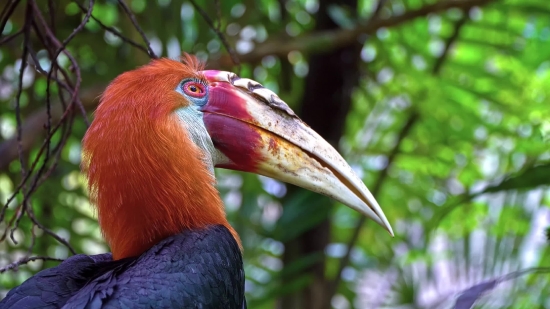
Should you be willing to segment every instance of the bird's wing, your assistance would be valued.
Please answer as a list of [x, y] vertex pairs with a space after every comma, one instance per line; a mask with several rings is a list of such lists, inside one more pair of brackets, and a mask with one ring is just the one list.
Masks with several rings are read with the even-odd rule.
[[187, 231], [164, 240], [134, 260], [114, 268], [93, 280], [69, 300], [64, 308], [88, 308], [92, 309], [109, 308], [211, 308], [242, 309], [244, 301], [244, 273], [241, 253], [237, 243], [227, 228], [220, 226], [212, 226], [202, 230]]
[[30, 278], [21, 285], [11, 290], [0, 303], [0, 308], [59, 308], [64, 305], [66, 301], [83, 287], [97, 271], [97, 266], [111, 260], [111, 254], [103, 254], [94, 256], [78, 255], [69, 258], [56, 267], [50, 268], [42, 271]]

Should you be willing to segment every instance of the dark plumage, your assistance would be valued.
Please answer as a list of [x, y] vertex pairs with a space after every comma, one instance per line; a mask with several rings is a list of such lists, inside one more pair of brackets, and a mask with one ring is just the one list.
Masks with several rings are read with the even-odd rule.
[[87, 177], [91, 203], [95, 206], [102, 232], [113, 255], [75, 256], [57, 267], [40, 273], [9, 293], [0, 308], [207, 308], [240, 309], [247, 306], [244, 299], [244, 276], [239, 236], [226, 219], [223, 202], [215, 186], [214, 166], [266, 175], [327, 195], [369, 216], [392, 232], [389, 223], [378, 204], [361, 180], [333, 147], [291, 112], [275, 94], [254, 81], [240, 78], [230, 72], [202, 70], [203, 66], [193, 57], [186, 56], [183, 63], [167, 59], [158, 59], [143, 67], [121, 74], [106, 89], [82, 144], [83, 155], [82, 170]]
[[92, 256], [80, 255], [73, 256], [57, 266], [40, 272], [9, 292], [4, 300], [0, 301], [0, 308], [14, 308], [18, 309], [35, 308], [210, 308], [238, 309], [246, 308], [244, 297], [244, 273], [242, 259], [238, 244], [227, 228], [219, 225], [200, 230], [189, 230], [182, 233], [165, 239], [138, 257], [112, 261], [110, 253]]

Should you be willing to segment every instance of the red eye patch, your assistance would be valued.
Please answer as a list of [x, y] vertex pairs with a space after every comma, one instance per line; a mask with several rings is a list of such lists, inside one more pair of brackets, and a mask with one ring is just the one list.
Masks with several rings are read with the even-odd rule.
[[206, 94], [206, 90], [204, 85], [199, 82], [195, 81], [191, 81], [187, 82], [182, 85], [182, 89], [185, 94], [196, 98], [203, 98]]

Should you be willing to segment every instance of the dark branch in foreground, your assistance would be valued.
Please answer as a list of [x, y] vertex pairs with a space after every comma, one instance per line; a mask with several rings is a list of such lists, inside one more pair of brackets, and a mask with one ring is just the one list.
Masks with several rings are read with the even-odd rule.
[[46, 261], [53, 261], [62, 262], [65, 260], [61, 259], [43, 256], [34, 256], [36, 257], [32, 257], [24, 258], [0, 268], [0, 273], [3, 273], [9, 270], [17, 270], [19, 266], [24, 265], [30, 262], [39, 260]]
[[[121, 32], [114, 28], [106, 25], [98, 19], [92, 14], [90, 17], [93, 20], [102, 28], [111, 33], [122, 40], [123, 41], [135, 47], [144, 52], [148, 55], [151, 56], [149, 52], [148, 47], [144, 47], [138, 43], [127, 37], [122, 34]], [[86, 13], [87, 9], [79, 3], [75, 2], [78, 5], [82, 12]]]
[[[16, 194], [23, 193], [23, 199], [19, 202], [13, 215], [8, 218], [3, 218], [9, 202], [2, 206], [0, 220], [6, 223], [6, 229], [0, 241], [5, 240], [9, 229], [11, 238], [22, 217], [26, 214], [33, 224], [75, 253], [68, 242], [39, 222], [34, 214], [30, 198], [33, 192], [50, 174], [57, 165], [61, 152], [70, 134], [77, 107], [83, 116], [97, 104], [96, 98], [103, 86], [85, 91], [80, 91], [80, 69], [76, 60], [66, 48], [72, 39], [81, 32], [89, 19], [97, 20], [92, 14], [94, 0], [88, 0], [88, 8], [79, 5], [85, 17], [64, 41], [56, 36], [52, 4], [48, 13], [42, 12], [34, 0], [30, 0], [26, 3], [28, 12], [24, 27], [9, 36], [1, 37], [0, 42], [3, 44], [23, 36], [23, 59], [20, 73], [21, 77], [26, 64], [34, 65], [37, 72], [47, 77], [46, 107], [34, 113], [23, 122], [20, 118], [17, 126], [17, 136], [0, 144], [0, 170], [5, 170], [11, 162], [19, 157], [22, 169], [23, 180], [16, 189]], [[466, 11], [472, 7], [488, 4], [493, 0], [449, 0], [435, 3], [385, 19], [378, 18], [378, 14], [387, 0], [379, 0], [371, 18], [366, 22], [353, 29], [342, 29], [327, 31], [322, 31], [292, 39], [274, 39], [259, 45], [252, 52], [241, 57], [242, 62], [254, 63], [269, 55], [285, 56], [291, 51], [296, 50], [306, 53], [320, 53], [355, 44], [359, 35], [375, 33], [379, 28], [394, 27], [419, 17], [453, 8], [459, 8]], [[229, 67], [240, 63], [236, 53], [231, 47], [222, 32], [219, 14], [217, 24], [192, 0], [194, 6], [210, 27], [218, 36], [229, 54], [218, 63], [217, 67]], [[124, 41], [148, 53], [152, 58], [156, 57], [144, 32], [140, 27], [135, 16], [123, 0], [117, 0], [144, 41], [146, 48], [132, 40], [124, 37], [122, 33], [100, 23], [101, 27], [119, 37]], [[460, 21], [456, 31], [449, 39], [443, 54], [434, 64], [434, 75], [438, 72], [450, 48], [451, 43], [457, 38], [459, 29], [466, 19]], [[46, 71], [41, 68], [34, 50], [46, 49], [51, 60], [51, 68]], [[25, 156], [40, 137], [44, 139], [35, 160], [28, 167]], [[0, 19], [2, 29], [10, 15], [21, 1], [11, 1], [2, 12]], [[411, 115], [400, 136], [400, 140], [404, 138], [419, 116], [413, 110]], [[50, 258], [35, 257], [23, 259], [0, 270], [2, 272], [33, 260]], [[59, 102], [52, 104], [50, 82], [58, 86]], [[70, 60], [71, 68], [64, 68], [57, 61], [57, 56], [62, 53]], [[50, 145], [52, 136], [57, 131], [61, 131], [61, 140], [54, 145]], [[373, 193], [378, 192], [387, 174], [381, 174]], [[390, 155], [390, 166], [398, 152], [399, 143]], [[341, 264], [340, 273], [349, 261], [349, 251]], [[348, 248], [352, 248], [358, 236], [353, 237]], [[339, 274], [334, 283], [334, 289], [338, 287]], [[364, 220], [355, 231], [358, 235]], [[16, 198], [15, 194], [10, 201]], [[18, 91], [22, 90], [20, 84]]]
[[118, 0], [119, 4], [121, 5], [123, 9], [130, 19], [136, 30], [139, 32], [147, 47], [148, 52], [150, 57], [154, 59], [158, 58], [158, 57], [154, 52], [151, 47], [151, 46], [150, 42], [144, 32], [139, 25], [133, 12], [131, 11], [123, 0]]
[[[19, 157], [21, 180], [5, 204], [0, 205], [0, 222], [4, 223], [0, 236], [0, 243], [9, 237], [16, 245], [18, 241], [14, 236], [14, 232], [18, 229], [23, 218], [27, 217], [31, 223], [31, 239], [28, 255], [32, 252], [36, 236], [33, 228], [37, 227], [63, 245], [72, 253], [76, 253], [68, 241], [47, 227], [35, 216], [31, 199], [33, 193], [49, 176], [57, 165], [64, 147], [72, 131], [72, 126], [76, 115], [75, 111], [79, 110], [86, 124], [87, 113], [80, 99], [81, 74], [79, 64], [67, 48], [73, 38], [83, 31], [86, 24], [91, 17], [95, 0], [87, 0], [88, 8], [82, 8], [85, 16], [66, 38], [62, 41], [56, 36], [54, 3], [48, 1], [48, 9], [44, 10], [33, 0], [27, 0], [25, 8], [25, 16], [22, 28], [9, 36], [3, 37], [0, 41], [3, 44], [22, 36], [21, 64], [18, 68], [19, 74], [15, 97], [16, 135], [0, 145], [2, 169], [6, 168], [14, 159]], [[28, 68], [33, 67], [46, 81], [46, 105], [39, 114], [24, 118], [21, 106], [21, 98], [23, 91], [23, 78]], [[2, 11], [0, 24], [4, 27], [20, 1], [12, 1]], [[59, 260], [46, 257], [37, 257], [22, 259], [1, 269], [0, 273], [36, 259]], [[51, 65], [46, 69], [42, 68], [35, 50], [44, 50], [47, 54]], [[29, 151], [39, 137], [44, 139], [32, 161], [29, 160]], [[69, 61], [68, 67], [59, 63], [59, 54], [64, 54]], [[60, 102], [53, 108], [51, 96], [57, 91]], [[12, 202], [17, 202], [14, 211], [7, 212]], [[59, 139], [53, 139], [55, 133]]]
[[[238, 66], [240, 71], [240, 61], [235, 51], [228, 42], [226, 38], [220, 29], [220, 25], [221, 21], [218, 22], [218, 27], [215, 26], [212, 20], [204, 10], [193, 0], [191, 2], [195, 8], [201, 15], [205, 21], [209, 26], [216, 34], [229, 54], [234, 65]], [[236, 72], [238, 74], [241, 72]]]

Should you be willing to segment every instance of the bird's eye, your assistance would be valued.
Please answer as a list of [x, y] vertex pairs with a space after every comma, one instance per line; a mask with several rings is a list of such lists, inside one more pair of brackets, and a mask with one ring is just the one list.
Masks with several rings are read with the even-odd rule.
[[182, 89], [185, 94], [195, 98], [203, 98], [206, 94], [206, 90], [204, 85], [199, 82], [195, 81], [187, 81], [189, 82], [185, 82], [182, 86]]

